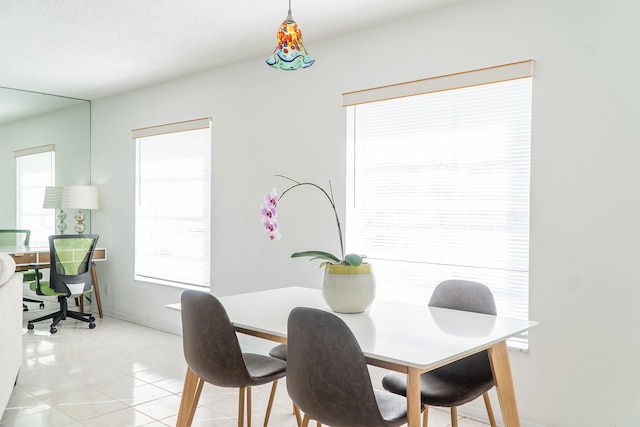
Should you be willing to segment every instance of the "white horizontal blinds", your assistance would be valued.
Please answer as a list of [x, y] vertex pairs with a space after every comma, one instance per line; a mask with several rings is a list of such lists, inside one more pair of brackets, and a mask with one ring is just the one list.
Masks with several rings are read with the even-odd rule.
[[45, 187], [55, 185], [55, 145], [47, 145], [17, 150], [13, 153], [16, 160], [16, 228], [31, 230], [30, 245], [48, 245], [48, 236], [55, 233], [55, 210], [43, 208]]
[[366, 254], [374, 266], [380, 298], [426, 303], [436, 285], [446, 279], [458, 278], [478, 281], [486, 284], [492, 289], [500, 315], [528, 319], [529, 184], [531, 105], [531, 77], [370, 103], [348, 107], [349, 189], [346, 232], [348, 250]]
[[134, 130], [133, 135], [137, 142], [135, 233], [135, 279], [179, 286], [188, 285], [210, 287], [211, 156], [210, 119], [200, 119], [149, 128]]

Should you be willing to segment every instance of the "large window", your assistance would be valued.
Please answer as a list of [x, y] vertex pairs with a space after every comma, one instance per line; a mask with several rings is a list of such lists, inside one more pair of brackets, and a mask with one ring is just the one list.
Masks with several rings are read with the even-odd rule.
[[349, 250], [365, 254], [374, 267], [380, 298], [413, 302], [427, 302], [435, 286], [443, 280], [458, 278], [482, 282], [492, 289], [500, 315], [528, 319], [529, 219], [530, 145], [531, 133], [532, 62], [521, 64], [474, 72], [349, 94], [344, 96], [348, 119], [348, 192], [346, 238]]
[[210, 282], [210, 232], [211, 136], [209, 118], [134, 130], [133, 135], [136, 140], [136, 198], [135, 221], [135, 279], [185, 287], [193, 286], [209, 288]]
[[31, 230], [30, 245], [34, 246], [41, 245], [48, 245], [48, 236], [55, 233], [55, 210], [43, 208], [45, 187], [55, 185], [55, 145], [47, 145], [15, 151], [14, 155], [16, 159], [16, 228]]

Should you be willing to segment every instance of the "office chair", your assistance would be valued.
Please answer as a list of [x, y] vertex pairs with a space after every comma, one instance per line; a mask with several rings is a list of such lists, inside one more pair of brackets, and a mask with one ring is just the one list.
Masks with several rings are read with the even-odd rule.
[[[28, 246], [30, 241], [30, 235], [31, 231], [27, 229], [0, 229], [0, 246], [7, 246], [11, 247], [22, 246]], [[23, 275], [23, 282], [30, 282], [35, 280], [38, 273], [42, 277], [41, 273], [32, 270], [20, 271]], [[42, 310], [45, 306], [44, 301], [26, 297], [23, 297], [23, 311], [28, 311], [28, 306], [24, 302], [39, 303], [39, 306]]]
[[177, 424], [179, 426], [190, 426], [192, 422], [203, 386], [205, 382], [221, 387], [239, 388], [238, 427], [244, 426], [245, 396], [246, 400], [247, 427], [251, 427], [251, 386], [273, 383], [263, 426], [267, 426], [272, 407], [278, 380], [286, 375], [286, 362], [269, 356], [242, 352], [238, 339], [224, 308], [217, 298], [206, 292], [186, 290], [181, 295], [181, 308], [184, 355], [188, 366]]
[[341, 319], [331, 313], [311, 308], [296, 307], [292, 310], [288, 318], [287, 347], [287, 388], [292, 401], [305, 413], [301, 427], [307, 427], [311, 418], [332, 427], [396, 427], [407, 423], [407, 401], [404, 397], [382, 390], [375, 390], [372, 385], [365, 358], [357, 341], [350, 329]]
[[[428, 419], [428, 406], [451, 407], [451, 427], [458, 427], [457, 414], [457, 407], [473, 400], [482, 395], [484, 399], [491, 427], [497, 427], [489, 398], [488, 391], [495, 385], [488, 353], [486, 350], [420, 375], [421, 401], [425, 406], [422, 426], [427, 427]], [[429, 306], [496, 315], [496, 307], [491, 291], [484, 285], [476, 282], [464, 280], [447, 280], [437, 286], [429, 302]], [[385, 389], [406, 397], [406, 386], [407, 380], [405, 375], [393, 372], [386, 375], [383, 379], [382, 384]]]
[[95, 318], [89, 313], [76, 312], [68, 309], [68, 298], [74, 298], [92, 290], [93, 282], [90, 268], [93, 255], [98, 239], [98, 235], [57, 235], [49, 236], [50, 257], [51, 261], [49, 282], [38, 279], [29, 286], [39, 295], [56, 296], [60, 305], [59, 311], [28, 321], [27, 329], [34, 330], [34, 323], [53, 318], [50, 328], [50, 333], [54, 335], [57, 331], [56, 326], [68, 317], [88, 323], [90, 329], [95, 328]]

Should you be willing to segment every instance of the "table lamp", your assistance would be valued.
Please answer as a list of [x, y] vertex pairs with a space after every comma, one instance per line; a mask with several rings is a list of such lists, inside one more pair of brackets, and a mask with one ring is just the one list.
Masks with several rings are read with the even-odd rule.
[[48, 209], [54, 209], [58, 210], [56, 217], [56, 229], [59, 234], [64, 234], [67, 228], [65, 221], [67, 217], [67, 213], [62, 209], [62, 203], [63, 187], [59, 187], [47, 186], [45, 189], [45, 193], [43, 205], [43, 208]]
[[62, 208], [78, 209], [74, 216], [77, 222], [75, 229], [78, 234], [82, 234], [85, 230], [85, 226], [84, 222], [86, 218], [84, 210], [98, 209], [99, 208], [97, 187], [86, 185], [74, 185], [70, 186], [65, 186], [62, 195]]

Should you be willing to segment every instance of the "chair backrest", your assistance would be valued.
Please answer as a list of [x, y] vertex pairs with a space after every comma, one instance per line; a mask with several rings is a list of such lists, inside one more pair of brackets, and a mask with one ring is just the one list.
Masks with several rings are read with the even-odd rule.
[[91, 289], [93, 285], [90, 266], [98, 239], [98, 235], [88, 235], [78, 234], [76, 235], [55, 235], [49, 236], [49, 242], [51, 263], [50, 274], [50, 287], [56, 291], [62, 293], [66, 292], [68, 296], [76, 296]]
[[288, 319], [287, 380], [288, 393], [295, 404], [312, 419], [333, 427], [373, 427], [385, 425], [377, 405], [365, 358], [357, 341], [350, 329], [341, 319], [331, 313], [315, 309], [298, 307], [292, 310]]
[[434, 307], [438, 307], [493, 315], [497, 314], [495, 303], [492, 293], [486, 285], [477, 282], [465, 280], [446, 280], [439, 284], [434, 291], [428, 305]]
[[184, 356], [189, 367], [197, 376], [212, 384], [223, 387], [244, 387], [251, 384], [251, 379], [244, 361], [238, 340], [225, 309], [216, 297], [206, 292], [190, 290], [185, 290], [181, 296], [181, 308]]
[[26, 229], [0, 229], [0, 246], [25, 246], [29, 245], [31, 231]]
[[[434, 291], [428, 305], [432, 307], [438, 307], [479, 313], [493, 315], [497, 314], [494, 298], [489, 288], [485, 285], [477, 282], [465, 280], [447, 280], [440, 283]], [[483, 351], [437, 369], [432, 373], [445, 377], [451, 375], [458, 377], [492, 378], [492, 372], [487, 350]]]

